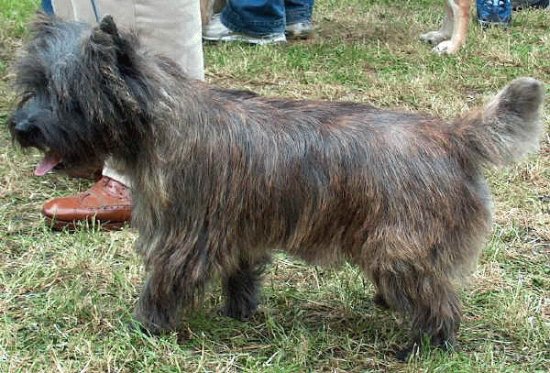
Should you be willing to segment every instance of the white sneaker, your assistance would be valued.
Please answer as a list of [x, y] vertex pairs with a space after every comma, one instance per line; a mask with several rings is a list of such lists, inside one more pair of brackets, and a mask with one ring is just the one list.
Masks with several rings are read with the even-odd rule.
[[287, 41], [284, 33], [274, 33], [262, 36], [258, 36], [235, 32], [231, 30], [222, 24], [219, 13], [214, 15], [208, 24], [203, 29], [202, 34], [203, 40], [214, 41], [236, 41], [245, 42], [250, 44], [261, 45], [279, 43], [283, 43]]
[[313, 32], [313, 26], [310, 20], [305, 22], [300, 22], [288, 25], [286, 25], [285, 32], [286, 36], [290, 39], [304, 39], [309, 37]]

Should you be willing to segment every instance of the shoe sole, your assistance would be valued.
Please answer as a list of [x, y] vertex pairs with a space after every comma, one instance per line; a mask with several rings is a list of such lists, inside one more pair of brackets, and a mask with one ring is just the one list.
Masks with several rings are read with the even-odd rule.
[[488, 21], [478, 20], [478, 22], [483, 30], [486, 30], [493, 27], [500, 27], [506, 30], [507, 29], [509, 28], [511, 23], [510, 21], [506, 22], [500, 22]]
[[211, 42], [240, 42], [249, 44], [254, 45], [260, 45], [279, 44], [286, 43], [286, 38], [282, 38], [273, 40], [265, 39], [267, 40], [259, 39], [254, 39], [239, 35], [233, 35], [221, 37], [217, 38], [218, 37], [209, 37], [203, 35], [203, 40]]
[[103, 222], [95, 220], [73, 221], [67, 221], [49, 218], [50, 217], [44, 217], [45, 219], [46, 225], [55, 231], [75, 231], [84, 228], [91, 228], [98, 229], [102, 231], [115, 231], [122, 230], [125, 226], [129, 226], [129, 222], [115, 222], [107, 221]]

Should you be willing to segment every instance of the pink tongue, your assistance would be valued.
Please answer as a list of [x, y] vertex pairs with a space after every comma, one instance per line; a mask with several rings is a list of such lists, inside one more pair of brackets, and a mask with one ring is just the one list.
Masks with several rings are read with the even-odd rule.
[[46, 153], [44, 157], [41, 161], [37, 166], [34, 172], [35, 176], [42, 176], [53, 169], [53, 168], [62, 161], [61, 157], [53, 152], [48, 152], [50, 153]]

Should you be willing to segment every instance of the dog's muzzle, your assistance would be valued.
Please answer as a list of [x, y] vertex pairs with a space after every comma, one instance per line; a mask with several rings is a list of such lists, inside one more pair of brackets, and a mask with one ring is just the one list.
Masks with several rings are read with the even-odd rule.
[[26, 119], [21, 120], [23, 121], [15, 122], [13, 124], [13, 132], [15, 136], [19, 139], [25, 139], [29, 137], [34, 133], [38, 132], [38, 128], [30, 121]]
[[17, 111], [8, 121], [8, 126], [13, 139], [23, 148], [34, 147], [44, 152], [44, 157], [37, 166], [34, 173], [38, 176], [42, 176], [57, 167], [62, 163], [62, 157], [56, 152], [49, 149], [49, 148], [45, 143], [38, 119], [47, 117], [48, 113], [44, 112], [35, 113], [31, 115], [23, 111]]
[[22, 147], [38, 147], [37, 139], [40, 135], [40, 129], [37, 125], [34, 120], [27, 118], [23, 118], [19, 119], [15, 117], [13, 117], [8, 121], [8, 125], [13, 139], [17, 141]]

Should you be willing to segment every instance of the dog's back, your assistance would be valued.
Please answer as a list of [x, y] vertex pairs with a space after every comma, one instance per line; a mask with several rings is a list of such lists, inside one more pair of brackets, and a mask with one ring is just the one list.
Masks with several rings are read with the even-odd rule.
[[[222, 142], [206, 142], [199, 154], [214, 159], [209, 175], [221, 175], [224, 179], [201, 181], [201, 186], [211, 182], [211, 193], [220, 197], [209, 210], [229, 212], [224, 223], [235, 227], [229, 240], [237, 246], [252, 245], [264, 248], [283, 248], [309, 261], [325, 263], [344, 258], [366, 263], [379, 246], [398, 247], [393, 250], [411, 258], [433, 255], [429, 265], [450, 267], [448, 262], [439, 263], [437, 257], [454, 258], [452, 267], [444, 269], [449, 273], [474, 260], [489, 226], [490, 197], [481, 173], [483, 164], [505, 162], [513, 150], [515, 160], [536, 145], [541, 125], [535, 116], [543, 93], [540, 84], [534, 80], [523, 79], [514, 82], [503, 94], [492, 103], [482, 112], [476, 111], [452, 123], [413, 113], [393, 112], [355, 103], [333, 103], [309, 101], [295, 101], [249, 97], [239, 102], [222, 100], [222, 105], [237, 113], [246, 112], [246, 117], [235, 120], [230, 112], [222, 123], [213, 122], [210, 128]], [[246, 186], [241, 194], [227, 188], [227, 184]], [[529, 102], [522, 118], [518, 102]], [[250, 224], [250, 211], [255, 211], [254, 223]]]

